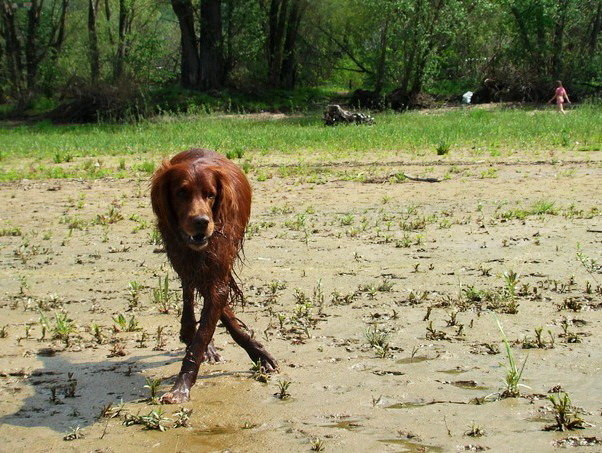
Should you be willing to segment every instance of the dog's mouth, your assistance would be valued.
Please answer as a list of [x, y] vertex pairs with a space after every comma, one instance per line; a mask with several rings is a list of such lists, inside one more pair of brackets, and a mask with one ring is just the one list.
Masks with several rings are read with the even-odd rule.
[[194, 235], [189, 235], [183, 232], [183, 235], [186, 242], [191, 248], [198, 250], [205, 248], [208, 244], [210, 236], [203, 233], [199, 233]]

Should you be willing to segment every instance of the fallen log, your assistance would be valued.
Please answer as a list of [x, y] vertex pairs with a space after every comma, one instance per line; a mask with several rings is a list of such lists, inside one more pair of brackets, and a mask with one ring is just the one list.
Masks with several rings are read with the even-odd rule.
[[374, 119], [372, 116], [358, 112], [351, 112], [343, 109], [338, 105], [328, 105], [325, 110], [323, 118], [326, 125], [331, 126], [339, 124], [374, 124]]

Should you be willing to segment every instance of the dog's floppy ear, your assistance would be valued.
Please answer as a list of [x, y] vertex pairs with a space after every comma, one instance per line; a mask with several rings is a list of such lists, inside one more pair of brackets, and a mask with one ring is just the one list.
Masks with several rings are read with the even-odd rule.
[[228, 228], [237, 223], [238, 213], [238, 208], [236, 189], [235, 185], [236, 179], [231, 176], [227, 168], [219, 167], [216, 166], [211, 168], [216, 178], [218, 185], [218, 193], [214, 210], [214, 220], [223, 228]]
[[176, 217], [172, 207], [170, 190], [171, 188], [171, 170], [172, 166], [167, 160], [162, 163], [160, 168], [156, 170], [152, 178], [151, 187], [151, 199], [153, 211], [157, 217], [160, 226], [167, 226], [173, 230], [176, 226]]

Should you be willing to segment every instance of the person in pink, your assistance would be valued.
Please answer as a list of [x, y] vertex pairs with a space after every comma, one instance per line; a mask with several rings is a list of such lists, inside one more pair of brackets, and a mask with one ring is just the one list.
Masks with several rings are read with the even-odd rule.
[[571, 103], [569, 99], [568, 95], [561, 81], [557, 80], [557, 88], [555, 89], [555, 93], [553, 97], [548, 101], [548, 104], [555, 100], [556, 100], [556, 104], [559, 112], [566, 114], [564, 110], [563, 105], [565, 101]]

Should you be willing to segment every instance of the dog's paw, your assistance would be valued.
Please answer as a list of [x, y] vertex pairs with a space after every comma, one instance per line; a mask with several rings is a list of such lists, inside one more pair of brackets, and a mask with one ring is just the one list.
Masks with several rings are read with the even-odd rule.
[[278, 364], [274, 357], [269, 353], [262, 347], [255, 350], [251, 356], [254, 363], [256, 363], [259, 361], [262, 367], [265, 372], [270, 373], [277, 372], [279, 369]]
[[203, 356], [203, 360], [204, 362], [213, 363], [222, 361], [222, 357], [221, 356], [217, 351], [212, 341], [208, 346], [206, 351]]
[[276, 360], [268, 353], [266, 351], [266, 354], [260, 359], [263, 367], [264, 367], [265, 371], [269, 373], [278, 372], [279, 370], [278, 364]]
[[172, 390], [172, 391], [165, 393], [159, 400], [161, 404], [178, 404], [186, 402], [190, 400], [189, 390]]

